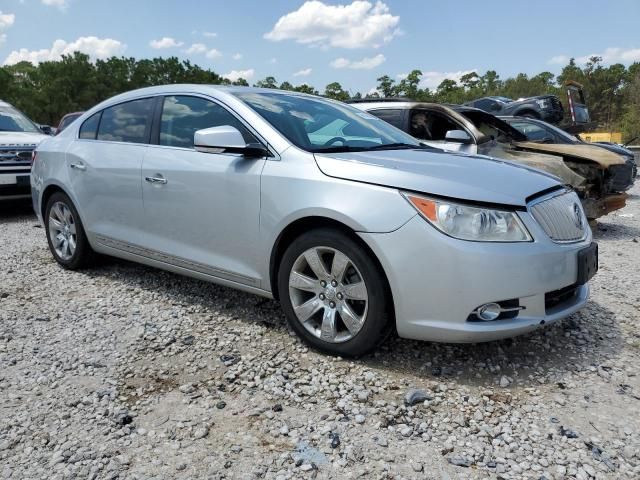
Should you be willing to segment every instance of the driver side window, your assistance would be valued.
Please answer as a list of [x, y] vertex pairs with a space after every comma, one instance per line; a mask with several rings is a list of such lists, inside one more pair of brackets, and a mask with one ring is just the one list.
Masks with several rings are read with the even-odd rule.
[[238, 129], [242, 135], [246, 143], [257, 143], [256, 139], [239, 120], [224, 108], [216, 103], [199, 97], [187, 96], [166, 96], [164, 100], [160, 128], [159, 145], [188, 148], [193, 148], [194, 134], [197, 130], [220, 126], [229, 125]]
[[446, 133], [452, 130], [463, 130], [456, 123], [444, 115], [439, 113], [425, 110], [415, 110], [411, 112], [410, 134], [415, 137], [422, 140], [445, 141]]

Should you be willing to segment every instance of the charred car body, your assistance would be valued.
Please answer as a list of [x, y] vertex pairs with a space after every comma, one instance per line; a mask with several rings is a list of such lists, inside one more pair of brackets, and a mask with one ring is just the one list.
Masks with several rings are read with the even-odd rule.
[[524, 135], [504, 121], [479, 109], [466, 106], [423, 103], [389, 99], [353, 103], [356, 107], [381, 118], [428, 144], [445, 150], [484, 155], [520, 163], [546, 171], [560, 178], [575, 189], [581, 199], [588, 218], [595, 219], [624, 206], [627, 196], [624, 192], [633, 184], [633, 171], [622, 156], [604, 149], [586, 144], [576, 145], [547, 144], [529, 141]]
[[[535, 119], [520, 117], [501, 116], [499, 118], [503, 120], [526, 136], [528, 140], [540, 143], [562, 144], [569, 145], [587, 145], [593, 147], [602, 148], [622, 156], [625, 160], [632, 172], [632, 177], [635, 178], [637, 174], [637, 164], [633, 151], [616, 144], [597, 143], [592, 143], [586, 142], [575, 136], [555, 126], [543, 121]], [[626, 188], [628, 190], [631, 186], [630, 182]]]

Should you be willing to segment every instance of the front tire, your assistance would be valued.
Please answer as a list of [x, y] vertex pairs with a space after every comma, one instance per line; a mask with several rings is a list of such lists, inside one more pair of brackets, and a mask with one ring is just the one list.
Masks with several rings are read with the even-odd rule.
[[360, 356], [375, 348], [384, 338], [389, 329], [389, 314], [391, 310], [386, 280], [375, 260], [351, 237], [337, 230], [323, 228], [306, 232], [293, 241], [283, 255], [278, 273], [278, 289], [282, 306], [291, 327], [308, 345], [326, 353], [344, 356]]
[[89, 265], [94, 260], [94, 253], [89, 244], [79, 215], [73, 203], [67, 195], [61, 192], [56, 192], [49, 198], [45, 210], [44, 224], [49, 248], [55, 259], [62, 267], [72, 270], [80, 269]]

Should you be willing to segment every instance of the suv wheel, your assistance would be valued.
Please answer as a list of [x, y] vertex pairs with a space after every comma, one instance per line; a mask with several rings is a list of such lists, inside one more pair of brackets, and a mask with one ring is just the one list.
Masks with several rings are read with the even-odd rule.
[[281, 302], [291, 328], [307, 343], [317, 349], [328, 353], [346, 356], [359, 356], [376, 347], [384, 337], [387, 330], [389, 309], [386, 282], [375, 261], [350, 237], [336, 230], [321, 229], [308, 232], [297, 238], [284, 253], [279, 269], [278, 282]]
[[87, 240], [81, 220], [75, 207], [67, 195], [61, 192], [56, 192], [49, 198], [45, 211], [45, 228], [49, 247], [56, 261], [65, 268], [74, 270], [87, 266], [93, 258], [93, 252]]

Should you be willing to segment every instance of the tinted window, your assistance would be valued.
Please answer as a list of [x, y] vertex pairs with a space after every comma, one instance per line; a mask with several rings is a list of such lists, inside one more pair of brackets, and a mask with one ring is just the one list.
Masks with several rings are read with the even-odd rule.
[[103, 111], [99, 127], [97, 139], [99, 140], [114, 141], [136, 143], [146, 143], [148, 139], [153, 111], [154, 99], [141, 99], [113, 106], [108, 108]]
[[392, 125], [398, 128], [403, 129], [403, 111], [398, 109], [386, 109], [382, 110], [372, 110], [368, 112]]
[[526, 122], [519, 122], [510, 122], [511, 126], [515, 128], [526, 136], [528, 140], [537, 141], [541, 141], [553, 138], [552, 137], [551, 134], [541, 127], [535, 124], [530, 123]]
[[489, 99], [482, 99], [475, 102], [474, 102], [473, 106], [488, 112], [500, 110], [500, 105], [496, 101]]
[[79, 132], [79, 138], [84, 139], [96, 139], [97, 129], [99, 124], [101, 112], [98, 112], [87, 119], [82, 125]]
[[241, 122], [224, 108], [213, 102], [202, 98], [187, 96], [166, 96], [164, 102], [160, 130], [159, 144], [168, 146], [192, 148], [194, 140], [194, 133], [198, 130], [219, 126], [229, 125], [239, 129], [247, 143], [253, 143], [257, 141]]

